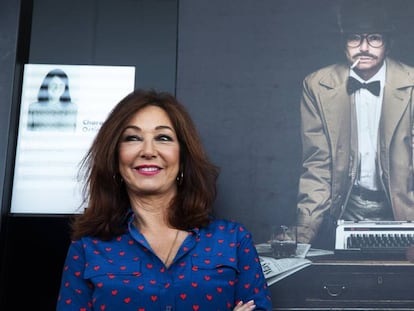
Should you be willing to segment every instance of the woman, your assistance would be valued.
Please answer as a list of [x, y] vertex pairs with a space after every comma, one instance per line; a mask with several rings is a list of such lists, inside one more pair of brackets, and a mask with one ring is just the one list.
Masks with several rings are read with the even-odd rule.
[[138, 90], [125, 97], [113, 110], [103, 124], [82, 164], [85, 180], [84, 194], [87, 207], [84, 213], [77, 216], [72, 224], [72, 242], [69, 248], [63, 271], [57, 310], [180, 310], [271, 310], [270, 296], [250, 233], [240, 224], [224, 220], [217, 220], [212, 217], [212, 206], [216, 193], [217, 168], [209, 162], [203, 149], [195, 127], [184, 107], [172, 96], [166, 93]]
[[69, 89], [69, 80], [67, 74], [63, 71], [59, 69], [49, 71], [43, 80], [38, 93], [38, 101], [30, 104], [29, 107], [27, 126], [29, 130], [36, 131], [73, 131], [76, 129], [77, 109], [77, 105], [71, 101]]

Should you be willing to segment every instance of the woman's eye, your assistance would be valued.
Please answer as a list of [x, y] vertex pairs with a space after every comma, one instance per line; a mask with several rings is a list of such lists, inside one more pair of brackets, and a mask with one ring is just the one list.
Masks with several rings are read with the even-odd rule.
[[157, 140], [162, 141], [171, 141], [173, 140], [171, 136], [163, 134], [162, 135], [158, 135], [157, 138]]
[[142, 140], [139, 136], [135, 135], [128, 135], [124, 137], [124, 141], [140, 141]]

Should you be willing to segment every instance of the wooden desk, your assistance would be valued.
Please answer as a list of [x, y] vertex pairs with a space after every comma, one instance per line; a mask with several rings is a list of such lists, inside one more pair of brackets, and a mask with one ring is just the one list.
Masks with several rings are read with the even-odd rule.
[[328, 259], [313, 260], [311, 265], [270, 286], [273, 303], [273, 310], [365, 310], [414, 310], [414, 264], [404, 261], [351, 261]]

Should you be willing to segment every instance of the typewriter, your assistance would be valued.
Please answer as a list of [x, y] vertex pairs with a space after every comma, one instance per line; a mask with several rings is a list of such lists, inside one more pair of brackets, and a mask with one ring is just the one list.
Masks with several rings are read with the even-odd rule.
[[335, 248], [334, 252], [336, 256], [352, 259], [376, 259], [380, 260], [384, 259], [405, 260], [407, 248], [414, 245], [414, 222], [408, 221], [357, 221], [359, 222], [339, 220], [337, 224], [335, 242]]

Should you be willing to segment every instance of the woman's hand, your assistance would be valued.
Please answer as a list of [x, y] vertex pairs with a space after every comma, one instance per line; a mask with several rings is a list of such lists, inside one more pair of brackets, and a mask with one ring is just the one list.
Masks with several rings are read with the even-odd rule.
[[255, 310], [253, 309], [257, 306], [254, 304], [254, 300], [251, 300], [245, 303], [244, 303], [241, 301], [239, 302], [233, 310], [234, 311], [248, 311]]

